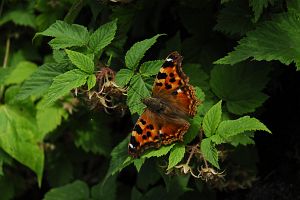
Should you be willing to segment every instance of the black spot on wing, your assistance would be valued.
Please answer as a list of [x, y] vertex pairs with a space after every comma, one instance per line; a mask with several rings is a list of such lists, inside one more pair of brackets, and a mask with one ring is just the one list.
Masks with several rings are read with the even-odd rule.
[[147, 136], [147, 137], [151, 137], [151, 132], [149, 131], [146, 132]]
[[173, 67], [174, 65], [173, 61], [165, 61], [162, 67], [165, 68], [169, 67]]
[[144, 135], [141, 137], [145, 140], [148, 138], [146, 137], [148, 136]]
[[174, 73], [171, 72], [169, 75], [170, 77], [174, 77]]
[[173, 83], [174, 82], [177, 80], [173, 77], [174, 78], [169, 79], [169, 81]]
[[168, 74], [159, 72], [157, 75], [157, 79], [164, 79], [168, 76], [166, 75]]
[[159, 82], [155, 84], [157, 85], [155, 86], [160, 86], [160, 88], [163, 84], [160, 82]]
[[136, 140], [134, 136], [131, 136], [130, 139], [130, 145], [131, 143], [133, 147], [135, 147], [139, 146], [139, 142], [137, 141]]
[[138, 134], [142, 134], [143, 130], [141, 128], [137, 123], [133, 130], [137, 132]]
[[151, 130], [155, 129], [153, 128], [155, 127], [151, 124], [149, 124], [149, 126], [148, 124], [146, 128], [150, 129]]
[[140, 119], [140, 121], [144, 126], [146, 123], [146, 121], [142, 119]]
[[172, 87], [170, 84], [166, 83], [165, 84], [166, 89], [171, 89]]

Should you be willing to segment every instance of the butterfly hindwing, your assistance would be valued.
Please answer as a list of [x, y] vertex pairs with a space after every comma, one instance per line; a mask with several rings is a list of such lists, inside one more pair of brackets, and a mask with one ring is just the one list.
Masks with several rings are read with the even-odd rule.
[[147, 149], [152, 148], [159, 148], [162, 144], [166, 145], [172, 143], [176, 141], [182, 141], [184, 133], [186, 132], [189, 127], [189, 123], [184, 120], [168, 120], [152, 112], [147, 108], [144, 113], [140, 117], [137, 121], [135, 125], [131, 134], [130, 141], [128, 147], [129, 154], [133, 156], [133, 157], [137, 157]]

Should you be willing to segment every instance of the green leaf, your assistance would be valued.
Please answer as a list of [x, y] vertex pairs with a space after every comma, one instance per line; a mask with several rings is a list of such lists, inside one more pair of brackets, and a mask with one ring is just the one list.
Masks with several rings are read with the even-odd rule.
[[127, 104], [130, 110], [131, 114], [138, 113], [140, 116], [144, 110], [145, 107], [143, 103], [142, 105], [141, 99], [150, 96], [150, 93], [147, 88], [146, 84], [143, 80], [141, 76], [141, 75], [138, 74], [133, 76], [131, 82], [130, 81], [130, 86], [128, 92]]
[[17, 66], [12, 69], [9, 74], [9, 75], [6, 76], [5, 79], [4, 83], [7, 85], [12, 84], [17, 84], [21, 83], [33, 73], [37, 68], [36, 64], [33, 63], [28, 61], [20, 61]]
[[172, 149], [170, 153], [169, 160], [169, 162], [167, 170], [171, 169], [172, 168], [178, 164], [184, 157], [185, 153], [185, 146], [182, 144], [176, 144]]
[[27, 112], [23, 107], [21, 111], [11, 106], [6, 105], [2, 105], [0, 108], [0, 147], [7, 153], [12, 157], [35, 172], [38, 178], [39, 186], [41, 183], [42, 178], [44, 163], [44, 156], [43, 151], [38, 145], [39, 139], [39, 133], [36, 126], [34, 118], [29, 113], [33, 112]]
[[122, 69], [116, 74], [115, 78], [115, 82], [116, 80], [117, 85], [123, 87], [129, 83], [134, 74], [135, 73], [131, 70], [127, 69]]
[[145, 152], [147, 153], [143, 153], [145, 154], [140, 157], [143, 158], [158, 157], [160, 157], [166, 155], [173, 147], [176, 144], [174, 143], [172, 144], [167, 146], [163, 146], [158, 149], [152, 150], [152, 149]]
[[111, 129], [109, 126], [110, 122], [108, 117], [104, 115], [98, 115], [97, 118], [89, 120], [87, 123], [78, 128], [74, 128], [76, 129], [75, 143], [76, 147], [80, 147], [86, 152], [91, 152], [95, 154], [101, 154], [99, 155], [109, 156], [111, 152], [112, 148], [111, 144], [112, 144], [112, 137]]
[[200, 116], [198, 112], [190, 122], [191, 125], [190, 126], [187, 132], [186, 134], [185, 132], [184, 139], [184, 143], [187, 144], [191, 142], [199, 133], [201, 126], [201, 122], [202, 124], [203, 117]]
[[88, 44], [94, 54], [95, 54], [104, 48], [111, 43], [112, 39], [113, 40], [116, 33], [117, 27], [117, 20], [114, 20], [101, 26], [90, 36], [90, 39]]
[[145, 159], [135, 159], [133, 163], [137, 170], [137, 172], [139, 172], [141, 168], [145, 161]]
[[212, 142], [210, 138], [206, 138], [201, 141], [201, 150], [202, 154], [206, 160], [212, 164], [214, 166], [219, 169], [220, 167], [219, 168], [218, 158], [218, 154], [217, 150]]
[[89, 38], [89, 34], [86, 28], [86, 27], [80, 25], [74, 24], [71, 25], [65, 22], [58, 20], [53, 24], [49, 27], [49, 28], [42, 32], [36, 33], [35, 37], [40, 35], [47, 36], [56, 37], [49, 42], [50, 46], [54, 49], [59, 49], [69, 47], [78, 46], [82, 46], [87, 45]]
[[57, 100], [59, 98], [69, 93], [71, 89], [73, 89], [81, 86], [85, 84], [88, 76], [89, 75], [85, 73], [78, 69], [74, 69], [74, 70], [69, 71], [54, 78], [53, 82], [45, 98], [45, 106], [50, 104]]
[[92, 59], [90, 57], [83, 54], [82, 53], [69, 50], [66, 50], [66, 52], [69, 58], [74, 65], [78, 68], [85, 72], [90, 73], [88, 74], [93, 74], [94, 72], [94, 63]]
[[262, 123], [258, 120], [254, 118], [250, 118], [249, 116], [245, 116], [235, 120], [226, 120], [221, 122], [218, 128], [216, 133], [225, 139], [229, 137], [231, 137], [244, 132], [247, 131], [254, 131], [258, 130], [265, 131], [269, 133], [271, 133], [271, 131]]
[[27, 10], [25, 12], [24, 9], [18, 9], [16, 10], [11, 10], [4, 14], [5, 15], [0, 18], [0, 26], [10, 21], [12, 21], [17, 25], [28, 26], [34, 28], [36, 27], [35, 20], [35, 15]]
[[219, 101], [218, 103], [211, 107], [212, 108], [208, 111], [204, 117], [203, 122], [203, 126], [204, 134], [208, 137], [213, 136], [211, 135], [215, 134], [215, 133], [220, 122], [221, 121], [222, 111], [221, 104], [222, 106], [222, 101]]
[[72, 183], [66, 185], [61, 187], [51, 189], [49, 192], [48, 191], [43, 199], [44, 200], [85, 200], [89, 199], [89, 190], [88, 186], [85, 182], [77, 180]]
[[164, 60], [156, 60], [152, 61], [149, 61], [145, 62], [141, 65], [139, 70], [141, 74], [145, 76], [149, 76], [156, 75], [159, 71], [159, 70], [162, 66], [164, 62]]
[[51, 85], [53, 78], [61, 74], [66, 71], [65, 66], [61, 64], [53, 63], [45, 63], [40, 67], [25, 81], [20, 90], [20, 91], [17, 96], [17, 99], [21, 99], [20, 100], [28, 98], [30, 96], [40, 96], [44, 94], [48, 89]]
[[271, 4], [274, 3], [274, 0], [249, 0], [249, 5], [251, 6], [254, 13], [254, 21], [257, 22], [260, 16], [263, 12], [263, 9], [267, 7], [270, 2]]
[[128, 145], [129, 141], [128, 137], [127, 137], [114, 148], [111, 153], [111, 159], [110, 164], [105, 180], [110, 176], [113, 175], [119, 171], [120, 171], [125, 167], [132, 163], [133, 161], [133, 160], [128, 154]]
[[299, 45], [297, 45], [300, 41], [299, 33], [300, 31], [300, 21], [297, 15], [288, 13], [284, 13], [276, 16], [270, 21], [265, 22], [258, 26], [256, 30], [248, 32], [246, 36], [238, 42], [239, 44], [233, 49], [235, 50], [231, 52], [226, 56], [216, 61], [215, 60], [215, 64], [234, 64], [252, 57], [254, 59], [259, 61], [264, 60], [269, 61], [273, 60], [277, 60], [287, 65], [293, 62], [297, 63], [296, 64], [297, 70], [300, 70]]
[[108, 200], [112, 200], [116, 199], [117, 191], [117, 179], [116, 181], [117, 176], [111, 176], [107, 181], [98, 183], [98, 184], [92, 187], [91, 191], [91, 195], [93, 200], [104, 200], [102, 199]]
[[40, 132], [40, 140], [44, 140], [43, 139], [46, 135], [47, 134], [54, 130], [61, 124], [62, 120], [62, 118], [65, 118], [69, 115], [63, 107], [56, 106], [52, 106], [50, 107], [42, 107], [38, 109], [37, 108], [36, 118], [38, 129]]
[[263, 65], [258, 63], [254, 64], [251, 64], [242, 63], [237, 65], [232, 66], [226, 65], [222, 65], [215, 66], [211, 73], [211, 78], [210, 83], [212, 91], [222, 100], [226, 101], [226, 105], [229, 111], [232, 113], [239, 115], [255, 111], [255, 109], [262, 105], [267, 98], [267, 96], [261, 92], [264, 88], [269, 80], [268, 75], [270, 68], [268, 65]]
[[88, 90], [90, 90], [95, 86], [96, 82], [96, 76], [93, 74], [92, 74], [88, 76], [87, 80]]
[[235, 147], [237, 147], [239, 145], [243, 145], [245, 146], [251, 144], [255, 144], [255, 141], [253, 140], [254, 134], [253, 132], [244, 132], [239, 134], [238, 134], [234, 136], [228, 138], [227, 141], [232, 145]]
[[219, 14], [217, 18], [217, 23], [215, 27], [214, 26], [214, 30], [220, 31], [227, 34], [234, 35], [236, 34], [243, 35], [254, 28], [254, 25], [251, 19], [252, 18], [252, 14], [250, 9], [249, 8], [248, 1], [233, 1], [226, 4], [223, 9], [221, 9]]
[[127, 68], [132, 69], [136, 69], [140, 61], [144, 56], [144, 55], [149, 48], [156, 42], [157, 38], [161, 36], [163, 34], [159, 34], [149, 39], [146, 39], [142, 41], [135, 43], [127, 52], [125, 58], [125, 63]]

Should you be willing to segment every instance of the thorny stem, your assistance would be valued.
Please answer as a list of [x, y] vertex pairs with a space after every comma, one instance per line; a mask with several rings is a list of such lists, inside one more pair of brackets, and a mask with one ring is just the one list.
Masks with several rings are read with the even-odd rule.
[[[6, 68], [7, 67], [8, 57], [9, 59], [10, 44], [10, 37], [9, 35], [6, 41], [5, 55], [4, 57], [3, 64], [3, 68]], [[1, 86], [0, 89], [0, 101], [2, 98], [4, 90], [4, 86]]]

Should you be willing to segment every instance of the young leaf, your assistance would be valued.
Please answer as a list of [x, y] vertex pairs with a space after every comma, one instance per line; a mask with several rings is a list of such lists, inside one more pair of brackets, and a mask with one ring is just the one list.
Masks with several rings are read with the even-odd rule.
[[123, 87], [128, 84], [132, 77], [133, 77], [134, 73], [132, 70], [126, 69], [122, 69], [116, 74], [115, 79], [117, 85]]
[[159, 157], [166, 155], [173, 147], [176, 144], [174, 143], [172, 144], [167, 146], [163, 146], [158, 149], [152, 150], [148, 150], [144, 155], [143, 154], [141, 158]]
[[114, 38], [117, 28], [117, 20], [114, 20], [101, 26], [90, 36], [89, 42], [88, 44], [94, 54], [96, 54], [101, 50], [111, 43], [111, 42]]
[[220, 167], [219, 168], [218, 158], [218, 154], [217, 150], [212, 142], [210, 138], [206, 138], [201, 141], [201, 150], [202, 154], [206, 160], [212, 164], [214, 166], [219, 169]]
[[233, 49], [235, 50], [231, 52], [226, 56], [216, 61], [215, 60], [215, 64], [230, 64], [232, 65], [247, 59], [251, 57], [254, 59], [259, 61], [264, 60], [269, 61], [273, 60], [277, 60], [287, 65], [295, 61], [297, 70], [300, 70], [300, 61], [298, 52], [300, 51], [298, 43], [300, 42], [299, 36], [300, 26], [300, 22], [297, 15], [289, 13], [285, 13], [276, 16], [270, 21], [265, 22], [258, 26], [256, 30], [248, 32], [246, 36], [238, 42], [239, 44]]
[[92, 74], [88, 76], [87, 80], [88, 90], [90, 90], [95, 86], [96, 82], [96, 76], [93, 74]]
[[36, 64], [35, 64], [31, 62], [25, 61], [20, 61], [17, 66], [12, 69], [9, 74], [9, 75], [6, 76], [5, 79], [4, 83], [7, 85], [10, 84], [17, 84], [22, 82], [32, 74], [37, 68]]
[[271, 68], [267, 65], [263, 65], [258, 63], [254, 65], [249, 64], [245, 63], [241, 63], [233, 66], [225, 65], [219, 65], [215, 66], [211, 72], [211, 78], [210, 83], [212, 91], [221, 99], [226, 100], [226, 105], [229, 111], [232, 113], [240, 115], [251, 112], [255, 111], [256, 108], [262, 105], [263, 102], [267, 99], [267, 95], [263, 94], [261, 91], [265, 86], [269, 79], [268, 74]]
[[216, 132], [216, 134], [217, 134], [226, 139], [226, 138], [231, 137], [244, 132], [247, 131], [254, 131], [258, 130], [265, 131], [269, 133], [271, 133], [271, 132], [265, 125], [255, 118], [250, 118], [249, 116], [245, 116], [235, 120], [230, 120], [222, 121], [219, 126]]
[[204, 117], [203, 122], [203, 126], [204, 134], [208, 137], [212, 136], [216, 131], [219, 124], [221, 120], [222, 113], [222, 109], [221, 107], [222, 101], [220, 101], [212, 107], [206, 114]]
[[55, 37], [54, 39], [53, 39], [49, 42], [50, 46], [54, 49], [58, 49], [75, 46], [82, 46], [87, 45], [89, 38], [89, 34], [86, 28], [85, 27], [80, 25], [74, 24], [71, 25], [63, 21], [58, 20], [53, 24], [49, 27], [49, 28], [42, 32], [36, 33], [35, 37], [39, 36], [39, 35]]
[[32, 95], [33, 96], [39, 96], [44, 94], [48, 89], [51, 85], [53, 78], [65, 72], [66, 71], [66, 67], [64, 65], [55, 63], [45, 63], [40, 67], [25, 81], [20, 90], [20, 91], [17, 96], [17, 99], [21, 99], [19, 100], [25, 99]]
[[167, 170], [171, 169], [172, 168], [178, 164], [184, 157], [185, 153], [185, 146], [182, 144], [176, 144], [172, 149], [170, 153], [169, 160], [169, 162]]
[[150, 93], [147, 88], [145, 83], [142, 78], [139, 74], [133, 76], [131, 81], [130, 84], [131, 88], [130, 86], [128, 92], [127, 104], [129, 107], [131, 114], [133, 114], [137, 112], [139, 115], [142, 114], [143, 111], [145, 107], [142, 103], [141, 100], [142, 98], [149, 97], [150, 95]]
[[93, 60], [89, 57], [81, 53], [69, 50], [66, 50], [66, 52], [69, 58], [74, 65], [85, 72], [90, 73], [88, 74], [93, 74], [94, 70], [94, 64]]
[[38, 145], [39, 132], [38, 131], [33, 116], [23, 108], [23, 110], [21, 111], [14, 107], [6, 105], [2, 105], [0, 108], [0, 147], [8, 154], [19, 162], [28, 167], [36, 173], [38, 180], [39, 186], [41, 183], [43, 173], [44, 161], [44, 154], [42, 149]]
[[255, 144], [255, 141], [253, 140], [254, 134], [254, 132], [245, 132], [238, 134], [227, 139], [227, 143], [228, 142], [235, 147], [237, 147], [239, 145], [243, 145], [245, 146], [251, 144]]
[[74, 69], [74, 70], [69, 71], [54, 78], [54, 80], [45, 98], [45, 104], [43, 105], [48, 105], [52, 103], [59, 98], [69, 93], [71, 89], [73, 89], [81, 86], [85, 84], [88, 76], [89, 75], [85, 73], [78, 69]]
[[61, 187], [51, 189], [49, 192], [47, 192], [43, 200], [80, 200], [89, 199], [89, 190], [88, 186], [85, 182], [77, 180], [74, 182]]
[[145, 159], [135, 159], [133, 163], [137, 170], [137, 172], [139, 172], [141, 168], [145, 161]]
[[149, 61], [145, 62], [141, 65], [139, 70], [141, 74], [145, 76], [149, 76], [156, 75], [159, 71], [159, 70], [162, 66], [164, 62], [164, 60], [157, 60], [153, 61]]
[[135, 70], [138, 65], [140, 61], [143, 57], [147, 50], [156, 42], [157, 38], [161, 36], [163, 34], [159, 34], [149, 39], [146, 39], [142, 41], [135, 43], [127, 52], [125, 58], [125, 63], [127, 68]]

